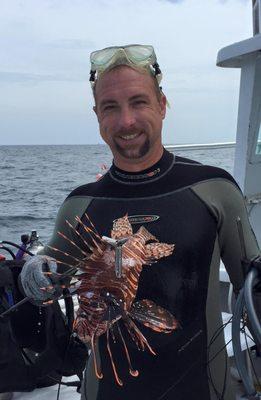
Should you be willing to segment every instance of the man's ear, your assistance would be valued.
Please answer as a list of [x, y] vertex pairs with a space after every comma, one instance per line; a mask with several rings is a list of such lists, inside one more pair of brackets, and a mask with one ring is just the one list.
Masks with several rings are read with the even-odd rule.
[[96, 115], [96, 116], [99, 123], [99, 118], [98, 114], [97, 107], [95, 104], [93, 107], [93, 110]]
[[166, 108], [167, 100], [165, 95], [163, 93], [160, 100], [160, 107], [162, 118], [163, 119], [165, 118], [166, 112]]

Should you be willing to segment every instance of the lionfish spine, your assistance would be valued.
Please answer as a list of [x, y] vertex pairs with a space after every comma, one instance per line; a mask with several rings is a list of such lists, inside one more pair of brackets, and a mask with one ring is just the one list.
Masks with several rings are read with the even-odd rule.
[[108, 324], [106, 332], [107, 336], [107, 349], [110, 357], [111, 363], [113, 370], [114, 376], [116, 380], [116, 382], [120, 385], [118, 386], [123, 386], [123, 383], [119, 377], [117, 372], [115, 364], [113, 358], [110, 346], [109, 335], [109, 322]]
[[[59, 260], [55, 259], [55, 261], [58, 265], [59, 264], [65, 265], [70, 267], [71, 270], [71, 267], [74, 271], [75, 270], [75, 266], [71, 264], [66, 263]], [[67, 272], [70, 270], [65, 271]]]
[[[137, 288], [138, 286], [137, 280], [136, 282], [134, 282], [130, 279], [129, 279], [129, 283], [131, 287], [131, 288], [134, 292]], [[124, 288], [127, 288], [124, 290], [128, 290], [130, 292], [129, 288], [128, 287], [124, 285]], [[130, 278], [130, 276], [128, 277]]]
[[96, 354], [96, 341], [95, 334], [94, 334], [91, 339], [91, 344], [93, 356], [95, 372], [96, 376], [100, 379], [104, 378], [103, 377], [103, 375], [99, 367], [98, 366]]
[[131, 273], [129, 274], [132, 278], [135, 283], [137, 283], [139, 278], [140, 270], [137, 271], [136, 268], [133, 268], [133, 270], [129, 272]]
[[135, 323], [132, 320], [128, 315], [127, 320], [129, 324], [133, 329], [136, 333], [138, 337], [142, 344], [143, 349], [144, 349], [144, 345], [146, 345], [150, 352], [154, 355], [156, 355], [156, 354], [152, 348], [149, 344], [147, 340], [142, 333]]
[[94, 231], [94, 232], [99, 239], [100, 237], [100, 236], [96, 228], [92, 222], [86, 212], [85, 214], [84, 214], [87, 220], [88, 220]]
[[[104, 251], [100, 245], [95, 239], [96, 236], [97, 238], [97, 236], [93, 230], [88, 227], [84, 227], [86, 228], [86, 231], [89, 235], [94, 243], [96, 247], [96, 248], [100, 254], [101, 255], [103, 255], [103, 251]], [[101, 240], [100, 236], [99, 239]]]
[[48, 248], [56, 252], [58, 252], [66, 256], [67, 257], [69, 257], [74, 260], [78, 263], [82, 262], [83, 261], [71, 255], [64, 251], [58, 249], [54, 247], [47, 245]]
[[77, 222], [81, 224], [84, 227], [90, 230], [95, 237], [100, 241], [102, 241], [102, 239], [98, 232], [97, 231], [95, 227], [86, 213], [84, 215], [89, 222], [90, 224], [93, 229], [93, 230], [87, 227], [82, 221], [79, 217], [76, 217]]
[[[67, 225], [71, 228], [74, 233], [82, 240], [86, 247], [88, 247], [92, 252], [93, 250], [93, 249], [90, 245], [84, 238], [76, 228], [67, 220], [66, 221]], [[78, 223], [77, 217], [75, 218]]]
[[64, 234], [62, 232], [58, 231], [58, 234], [63, 238], [66, 240], [78, 250], [85, 256], [87, 257], [90, 255], [84, 251], [77, 245], [76, 244], [75, 242], [70, 239]]
[[126, 356], [128, 362], [129, 370], [130, 374], [135, 377], [137, 377], [139, 375], [139, 371], [134, 369], [132, 365], [128, 349], [125, 341], [123, 336], [119, 325], [117, 321], [116, 323], [118, 331], [119, 334], [122, 341]]
[[76, 217], [76, 221], [82, 226], [86, 233], [88, 233], [100, 254], [104, 253], [102, 249], [96, 240], [94, 239], [95, 235], [99, 240], [101, 243], [102, 241], [101, 237], [85, 225], [79, 217]]

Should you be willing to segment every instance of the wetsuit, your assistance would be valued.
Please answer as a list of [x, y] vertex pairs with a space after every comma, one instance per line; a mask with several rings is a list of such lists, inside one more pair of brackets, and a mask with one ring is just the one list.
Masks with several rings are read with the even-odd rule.
[[[65, 223], [66, 218], [76, 227], [75, 214], [84, 219], [84, 212], [88, 215], [101, 235], [110, 236], [112, 221], [125, 215], [135, 216], [133, 227], [134, 233], [141, 226], [140, 222], [162, 242], [175, 243], [175, 249], [172, 255], [162, 259], [150, 266], [144, 266], [140, 278], [136, 299], [149, 299], [168, 310], [176, 317], [180, 324], [180, 328], [169, 334], [155, 332], [138, 324], [140, 328], [157, 354], [155, 357], [148, 352], [139, 351], [122, 326], [133, 365], [139, 372], [139, 378], [129, 376], [127, 363], [122, 345], [111, 343], [113, 355], [121, 378], [124, 383], [123, 387], [119, 387], [115, 382], [106, 346], [106, 335], [101, 336], [99, 342], [99, 354], [104, 378], [100, 380], [95, 377], [92, 358], [88, 361], [82, 395], [82, 400], [168, 400], [172, 399], [179, 400], [194, 398], [205, 400], [221, 398], [231, 400], [235, 398], [229, 379], [229, 369], [226, 365], [226, 355], [225, 351], [214, 357], [224, 345], [223, 331], [212, 341], [222, 323], [219, 300], [219, 263], [222, 258], [237, 294], [244, 279], [241, 263], [241, 250], [236, 219], [241, 217], [248, 259], [260, 254], [255, 238], [249, 223], [243, 197], [233, 178], [225, 170], [203, 165], [187, 159], [175, 156], [165, 150], [161, 160], [146, 171], [131, 173], [120, 170], [114, 165], [99, 182], [83, 185], [72, 192], [62, 206], [59, 212], [51, 245], [57, 247], [77, 256], [77, 250], [56, 234], [59, 229], [75, 241], [78, 240]], [[57, 257], [49, 248], [48, 254]], [[64, 262], [72, 261], [65, 257]]]

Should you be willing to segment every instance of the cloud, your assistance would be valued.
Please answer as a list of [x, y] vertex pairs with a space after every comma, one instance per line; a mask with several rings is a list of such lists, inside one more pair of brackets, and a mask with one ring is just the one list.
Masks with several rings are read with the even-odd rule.
[[93, 41], [81, 39], [58, 39], [60, 40], [56, 40], [45, 43], [43, 46], [56, 48], [68, 50], [80, 50], [84, 49], [85, 50], [93, 48], [95, 44]]
[[[179, 3], [188, 2], [188, 0], [162, 0], [165, 1], [172, 3]], [[223, 4], [228, 3], [234, 1], [236, 1], [234, 0], [217, 0], [217, 2]], [[236, 0], [237, 1], [242, 3], [246, 3], [250, 1], [248, 0]]]
[[181, 3], [185, 1], [186, 0], [165, 0], [171, 3]]
[[86, 81], [88, 77], [88, 74], [84, 75], [78, 74], [73, 75], [73, 74], [69, 75], [61, 74], [39, 74], [24, 72], [18, 72], [0, 71], [0, 83], [35, 83], [55, 81], [68, 82]]
[[[0, 55], [1, 61], [0, 74], [1, 96], [0, 101], [1, 123], [8, 133], [8, 140], [20, 142], [26, 133], [30, 144], [30, 134], [36, 142], [51, 141], [45, 137], [47, 130], [57, 143], [63, 142], [77, 129], [83, 139], [74, 137], [76, 142], [96, 140], [90, 136], [98, 130], [90, 116], [80, 119], [79, 114], [86, 116], [93, 103], [88, 80], [89, 76], [89, 53], [94, 50], [108, 46], [129, 43], [144, 43], [153, 44], [163, 73], [163, 87], [172, 106], [165, 131], [169, 142], [177, 138], [181, 141], [190, 141], [199, 131], [207, 136], [208, 131], [217, 142], [221, 134], [228, 135], [235, 130], [236, 103], [238, 98], [239, 70], [217, 68], [215, 64], [216, 56], [219, 49], [234, 42], [242, 40], [252, 35], [252, 15], [251, 2], [247, 0], [141, 0], [137, 2], [130, 0], [47, 0], [43, 1], [27, 0], [1, 0], [0, 27]], [[43, 127], [37, 138], [33, 133], [39, 130], [39, 126]], [[19, 121], [12, 116], [21, 115]]]
[[[233, 2], [236, 2], [234, 1], [241, 3], [247, 3], [250, 1], [248, 0], [217, 0], [217, 3], [221, 4], [225, 4]], [[188, 0], [160, 0], [163, 1], [176, 4], [181, 3], [188, 3]]]
[[[222, 4], [226, 4], [232, 1], [232, 0], [218, 0], [218, 2]], [[248, 0], [236, 0], [237, 1], [235, 2], [243, 3], [247, 3], [250, 1]], [[234, 2], [235, 0], [233, 0]]]

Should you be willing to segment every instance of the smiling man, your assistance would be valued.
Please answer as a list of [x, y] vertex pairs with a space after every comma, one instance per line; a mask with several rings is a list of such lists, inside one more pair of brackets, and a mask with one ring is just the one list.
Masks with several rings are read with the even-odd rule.
[[[219, 399], [231, 400], [235, 398], [227, 366], [227, 359], [221, 327], [222, 323], [219, 302], [219, 264], [222, 257], [237, 294], [244, 279], [237, 221], [240, 219], [246, 246], [246, 256], [250, 260], [260, 253], [248, 220], [243, 197], [233, 178], [224, 170], [204, 165], [169, 153], [162, 145], [162, 125], [166, 111], [166, 99], [159, 85], [161, 74], [152, 46], [132, 45], [102, 49], [91, 54], [91, 80], [95, 101], [94, 110], [97, 116], [101, 135], [112, 151], [113, 163], [109, 171], [97, 182], [86, 184], [74, 190], [67, 198], [59, 211], [53, 236], [44, 253], [66, 264], [72, 263], [72, 257], [83, 259], [81, 251], [87, 251], [86, 244], [90, 239], [88, 232], [95, 226], [99, 235], [111, 240], [113, 223], [122, 222], [122, 217], [128, 215], [128, 226], [124, 235], [128, 238], [132, 232], [141, 232], [139, 249], [145, 239], [147, 244], [145, 257], [151, 261], [144, 265], [139, 277], [135, 272], [128, 283], [135, 288], [135, 278], [138, 282], [135, 300], [139, 305], [134, 314], [138, 320], [146, 325], [136, 322], [140, 333], [132, 326], [132, 320], [119, 310], [120, 304], [104, 281], [98, 303], [91, 300], [96, 288], [93, 276], [93, 290], [87, 291], [84, 300], [92, 310], [90, 314], [82, 313], [77, 315], [87, 332], [81, 332], [89, 341], [89, 328], [106, 296], [114, 307], [113, 317], [104, 312], [99, 323], [110, 320], [114, 321], [107, 333], [100, 336], [97, 346], [98, 358], [94, 358], [95, 330], [93, 341], [93, 350], [88, 362], [82, 387], [82, 400], [183, 400], [193, 398], [202, 400]], [[54, 289], [44, 292], [36, 288], [36, 282], [31, 282], [26, 269], [22, 276], [22, 284], [28, 297], [52, 298]], [[155, 237], [162, 244], [175, 244], [175, 249], [164, 256], [164, 252], [156, 253]], [[113, 254], [115, 265], [121, 263], [128, 242], [122, 243], [122, 253]], [[172, 315], [179, 323], [179, 329], [167, 328]], [[145, 337], [150, 351], [141, 351], [141, 342]], [[121, 288], [123, 292], [129, 290], [123, 279]], [[104, 273], [105, 263], [100, 263], [100, 274]], [[62, 232], [69, 239], [65, 240], [58, 232]], [[95, 247], [97, 236], [90, 243]], [[84, 232], [83, 225], [91, 227]], [[53, 248], [59, 248], [59, 255]], [[126, 325], [131, 324], [132, 328], [127, 329]], [[141, 225], [147, 229], [140, 231]]]
[[100, 132], [103, 139], [109, 146], [113, 154], [115, 165], [124, 170], [131, 171], [138, 171], [150, 166], [157, 162], [161, 157], [163, 152], [162, 141], [162, 120], [164, 119], [166, 111], [166, 98], [162, 93], [158, 94], [159, 88], [156, 93], [154, 78], [146, 72], [131, 68], [132, 67], [119, 65], [102, 76], [97, 82], [95, 88], [95, 97], [96, 105], [94, 109], [97, 115], [100, 128]]

